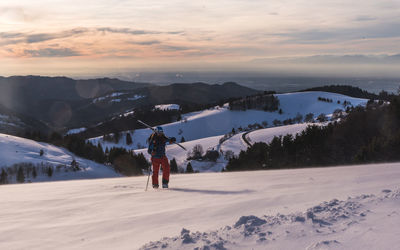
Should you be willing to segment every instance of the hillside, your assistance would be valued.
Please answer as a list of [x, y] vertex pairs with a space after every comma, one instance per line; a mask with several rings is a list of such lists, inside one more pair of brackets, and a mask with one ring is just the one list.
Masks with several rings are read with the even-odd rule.
[[[5, 134], [0, 134], [0, 169], [3, 169], [8, 173], [8, 183], [15, 183], [18, 168], [23, 167], [26, 182], [32, 182], [81, 179], [115, 177], [120, 176], [111, 167], [96, 163], [76, 156], [64, 148], [57, 147], [50, 144], [39, 142]], [[36, 168], [37, 175], [34, 179], [32, 175], [33, 168]], [[51, 168], [52, 175], [48, 177], [48, 168]], [[72, 164], [74, 159], [76, 163]]]
[[[98, 131], [106, 131], [99, 134], [103, 134], [111, 130], [119, 130], [128, 124], [133, 130], [136, 124], [132, 124], [129, 118], [124, 116], [121, 118], [122, 114], [133, 111], [150, 113], [154, 106], [173, 103], [180, 106], [181, 112], [185, 113], [194, 110], [200, 110], [230, 98], [236, 98], [254, 94], [260, 92], [231, 82], [220, 85], [215, 84], [213, 85], [202, 83], [194, 83], [192, 84], [173, 84], [166, 86], [152, 86], [130, 91], [122, 91], [116, 92], [95, 98], [90, 103], [80, 106], [78, 112], [74, 113], [72, 119], [78, 121], [83, 121], [75, 125], [78, 127], [88, 125], [88, 121], [94, 122], [96, 121], [102, 123], [95, 126], [91, 126], [85, 134], [93, 137], [93, 133], [99, 135]], [[160, 120], [164, 117], [153, 117], [153, 120]], [[166, 116], [160, 113], [151, 115], [155, 116]]]
[[141, 88], [149, 85], [147, 84], [122, 81], [115, 79], [106, 78], [83, 80], [77, 80], [65, 77], [20, 76], [12, 76], [10, 77], [0, 77], [0, 104], [13, 111], [45, 122], [56, 128], [61, 128], [74, 121], [74, 114], [78, 108], [87, 103], [87, 100], [103, 95], [111, 91], [128, 90]]
[[38, 131], [42, 133], [48, 133], [52, 130], [47, 125], [40, 121], [36, 119], [26, 115], [22, 115], [7, 108], [0, 104], [0, 133], [5, 133], [14, 135], [23, 134], [27, 131]]
[[[280, 94], [276, 95], [280, 102], [280, 108], [283, 112], [268, 112], [256, 110], [236, 111], [229, 110], [226, 106], [222, 107], [217, 107], [203, 111], [195, 112], [183, 115], [181, 121], [162, 125], [167, 135], [176, 137], [179, 143], [182, 137], [187, 141], [216, 136], [222, 136], [232, 131], [232, 129], [238, 130], [247, 128], [249, 125], [266, 123], [268, 127], [274, 126], [275, 119], [281, 123], [286, 120], [294, 118], [299, 115], [301, 116], [301, 123], [307, 114], [312, 113], [314, 119], [322, 113], [330, 117], [335, 110], [340, 109], [345, 109], [345, 102], [350, 106], [365, 105], [367, 101], [364, 99], [354, 98], [338, 94], [323, 92], [301, 92], [297, 93]], [[88, 140], [96, 144], [101, 143], [104, 149], [119, 146], [129, 149], [138, 149], [146, 146], [146, 140], [151, 133], [150, 129], [136, 129], [136, 130], [124, 132], [118, 144], [104, 140], [101, 136]], [[125, 135], [127, 132], [131, 133], [133, 143], [129, 145], [126, 144]], [[333, 99], [333, 103], [319, 101], [318, 97]]]
[[3, 216], [0, 232], [0, 249], [120, 249], [195, 249], [268, 249], [396, 249], [400, 243], [398, 235], [400, 219], [398, 181], [400, 177], [400, 164], [391, 164], [368, 165], [345, 167], [226, 173], [214, 173], [187, 175], [171, 175], [170, 190], [150, 190], [144, 193], [147, 177], [119, 178], [0, 186], [1, 205], [0, 212]]
[[[204, 151], [204, 153], [209, 150], [217, 150], [220, 154], [216, 161], [202, 160], [187, 160], [188, 156], [187, 157], [188, 152], [175, 145], [167, 145], [166, 155], [170, 159], [175, 159], [178, 165], [181, 169], [181, 171], [185, 171], [188, 163], [191, 162], [194, 171], [203, 172], [221, 172], [226, 166], [230, 157], [239, 155], [242, 150], [245, 150], [249, 147], [243, 139], [245, 135], [250, 143], [263, 142], [268, 143], [276, 136], [284, 136], [288, 134], [296, 135], [305, 129], [310, 124], [302, 123], [303, 124], [298, 124], [283, 126], [261, 129], [250, 132], [244, 132], [238, 133], [226, 140], [221, 142], [221, 136], [216, 136], [199, 139], [181, 143], [181, 145], [188, 149], [190, 151], [197, 145], [201, 145]], [[150, 156], [147, 152], [147, 149], [139, 149], [134, 151], [136, 154], [143, 153], [150, 162]]]
[[328, 86], [324, 86], [309, 88], [303, 91], [307, 92], [310, 91], [321, 91], [335, 93], [341, 94], [353, 97], [366, 99], [379, 100], [384, 100], [389, 101], [393, 98], [393, 94], [389, 94], [388, 92], [382, 90], [379, 94], [371, 93], [358, 87], [350, 86], [352, 85], [326, 85]]
[[234, 83], [216, 84], [195, 83], [191, 84], [173, 84], [166, 86], [159, 86], [143, 83], [130, 82], [107, 78], [79, 80], [63, 77], [19, 76], [0, 77], [0, 104], [14, 112], [40, 120], [58, 130], [92, 126], [114, 116], [137, 108], [141, 108], [168, 103], [176, 103], [189, 110], [200, 105], [206, 105], [219, 102], [223, 99], [254, 94], [260, 92]]

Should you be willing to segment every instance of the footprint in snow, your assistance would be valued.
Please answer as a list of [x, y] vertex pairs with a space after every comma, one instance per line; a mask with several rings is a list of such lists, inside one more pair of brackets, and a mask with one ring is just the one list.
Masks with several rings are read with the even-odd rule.
[[336, 240], [324, 240], [326, 241], [321, 241], [313, 244], [308, 247], [307, 250], [311, 250], [326, 249], [328, 247], [336, 247], [340, 245], [340, 244], [341, 243]]

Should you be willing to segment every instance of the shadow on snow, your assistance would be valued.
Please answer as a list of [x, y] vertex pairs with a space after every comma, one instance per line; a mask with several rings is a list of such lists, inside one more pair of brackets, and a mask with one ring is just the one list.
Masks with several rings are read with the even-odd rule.
[[255, 192], [252, 190], [247, 190], [249, 189], [238, 191], [231, 191], [213, 190], [205, 190], [199, 189], [181, 188], [169, 188], [169, 190], [174, 191], [192, 193], [198, 193], [211, 194], [220, 195], [239, 194], [243, 194]]

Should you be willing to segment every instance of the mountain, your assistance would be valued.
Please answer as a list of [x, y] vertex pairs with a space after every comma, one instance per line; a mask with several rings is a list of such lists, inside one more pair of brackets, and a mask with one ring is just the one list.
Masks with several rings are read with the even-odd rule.
[[[90, 102], [77, 108], [72, 116], [70, 124], [76, 127], [84, 127], [89, 125], [109, 123], [111, 118], [111, 123], [124, 122], [113, 119], [137, 108], [139, 111], [151, 111], [156, 105], [163, 104], [168, 104], [172, 103], [180, 105], [183, 113], [193, 110], [200, 110], [220, 102], [229, 98], [251, 95], [260, 92], [237, 84], [229, 83], [221, 85], [212, 85], [201, 83], [195, 83], [193, 84], [174, 84], [167, 86], [152, 86], [135, 90], [113, 92], [94, 99]], [[112, 125], [108, 124], [107, 127], [122, 127], [117, 124]], [[162, 117], [155, 117], [156, 120], [165, 121]], [[128, 121], [132, 125], [132, 121]]]
[[122, 90], [130, 90], [144, 87], [149, 85], [142, 83], [136, 83], [107, 78], [86, 80], [76, 80], [65, 77], [20, 76], [12, 76], [10, 77], [0, 77], [0, 104], [13, 111], [42, 121], [53, 127], [60, 127], [68, 125], [74, 111], [90, 99], [103, 95], [108, 92]]
[[26, 116], [30, 116], [47, 124], [55, 129], [59, 129], [88, 126], [101, 122], [108, 118], [136, 108], [167, 103], [176, 103], [182, 105], [194, 105], [215, 103], [227, 98], [245, 96], [260, 92], [234, 83], [217, 84], [211, 85], [203, 83], [185, 84], [174, 84], [166, 86], [158, 86], [142, 83], [129, 82], [108, 78], [84, 80], [77, 80], [65, 77], [17, 76], [11, 77], [0, 77], [0, 104], [11, 110]]
[[28, 131], [35, 131], [43, 133], [48, 133], [52, 130], [47, 125], [40, 121], [36, 119], [26, 115], [22, 115], [7, 108], [0, 104], [0, 133], [5, 133], [15, 135], [23, 134]]

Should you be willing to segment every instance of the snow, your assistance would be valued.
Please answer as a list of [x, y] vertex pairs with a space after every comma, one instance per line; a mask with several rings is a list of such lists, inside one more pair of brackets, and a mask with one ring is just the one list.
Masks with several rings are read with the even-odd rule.
[[125, 99], [116, 98], [114, 97], [119, 97], [126, 94], [127, 93], [120, 92], [116, 92], [109, 95], [104, 96], [93, 99], [92, 103], [95, 103], [100, 102], [105, 100], [110, 99], [109, 102], [113, 103], [114, 102], [118, 102], [116, 103], [123, 101], [121, 100], [135, 101], [139, 99], [146, 97], [142, 95], [136, 95], [136, 94], [131, 97], [129, 97]]
[[0, 186], [1, 207], [0, 249], [140, 249], [196, 249], [290, 249], [399, 249], [400, 193], [399, 187], [400, 163], [385, 164], [323, 168], [225, 173], [214, 173], [171, 175], [170, 190], [154, 190], [144, 191], [147, 177], [116, 178]]
[[[189, 151], [184, 151], [178, 145], [167, 145], [166, 150], [166, 155], [170, 160], [174, 158], [177, 162], [177, 165], [185, 169], [189, 161], [187, 159], [187, 153], [193, 149], [195, 145], [201, 145], [204, 151], [211, 150], [216, 150], [224, 155], [227, 151], [231, 151], [237, 156], [242, 150], [246, 150], [248, 146], [244, 141], [242, 137], [246, 133], [246, 136], [251, 143], [259, 142], [270, 143], [275, 136], [284, 136], [288, 134], [296, 135], [305, 129], [311, 124], [304, 123], [302, 124], [298, 124], [262, 129], [249, 132], [248, 133], [244, 132], [236, 134], [221, 144], [220, 143], [221, 136], [216, 136], [180, 143], [182, 145]], [[192, 160], [190, 161], [194, 170], [201, 172], [219, 172], [224, 168], [225, 168], [228, 161], [221, 155], [217, 162], [197, 161]], [[150, 161], [150, 156], [147, 152], [147, 148], [133, 151], [138, 154], [143, 153], [146, 158]]]
[[93, 99], [93, 101], [91, 102], [95, 103], [106, 100], [106, 99], [120, 96], [124, 94], [125, 93], [118, 92], [114, 92], [116, 93], [112, 93], [112, 94], [101, 97], [100, 97]]
[[83, 127], [81, 128], [71, 129], [65, 134], [70, 135], [75, 134], [83, 132], [87, 130], [87, 128]]
[[[177, 122], [162, 125], [166, 134], [171, 137], [176, 137], [178, 141], [183, 137], [188, 141], [211, 137], [220, 136], [231, 132], [232, 128], [238, 129], [239, 127], [244, 128], [251, 124], [267, 122], [268, 126], [272, 126], [274, 120], [278, 120], [282, 121], [294, 117], [299, 114], [304, 116], [309, 113], [313, 113], [315, 118], [322, 113], [329, 115], [338, 109], [344, 109], [342, 104], [346, 101], [351, 103], [352, 106], [365, 105], [368, 101], [365, 99], [354, 98], [334, 93], [322, 92], [305, 92], [282, 94], [275, 95], [280, 99], [280, 107], [284, 113], [274, 112], [266, 112], [257, 110], [235, 111], [229, 110], [226, 106], [222, 107], [217, 107], [210, 109], [191, 113], [183, 115], [182, 120]], [[101, 136], [89, 139], [95, 145], [101, 143], [104, 149], [114, 147], [123, 147], [130, 150], [135, 149], [139, 149], [146, 146], [146, 140], [152, 132], [150, 129], [138, 129], [131, 135], [133, 142], [131, 145], [126, 145], [124, 136], [119, 143], [104, 142]], [[318, 101], [318, 97], [332, 99], [333, 103]], [[340, 104], [336, 103], [340, 100]]]
[[162, 110], [179, 110], [180, 108], [181, 107], [177, 104], [163, 104], [161, 105], [157, 105], [153, 108], [155, 109]]
[[4, 119], [5, 121], [5, 119], [9, 119], [9, 116], [7, 115], [0, 114], [0, 119]]
[[132, 97], [127, 98], [128, 101], [133, 101], [146, 97], [142, 95], [135, 95]]
[[[66, 171], [55, 172], [51, 178], [40, 176], [35, 179], [28, 179], [33, 182], [42, 181], [65, 180], [74, 179], [97, 178], [115, 177], [120, 176], [110, 167], [85, 159], [75, 156], [74, 154], [63, 148], [49, 144], [26, 139], [14, 136], [3, 134], [0, 133], [0, 168], [10, 167], [14, 164], [25, 163], [31, 163], [35, 165], [40, 164], [50, 165], [54, 167], [61, 165], [70, 166], [70, 165], [74, 158], [82, 169], [81, 171], [73, 172], [64, 172]], [[40, 150], [43, 150], [43, 155], [40, 157]], [[13, 182], [15, 181], [11, 180], [9, 181]]]
[[117, 102], [117, 103], [122, 101], [120, 100], [122, 99], [113, 99], [109, 101], [112, 102]]

